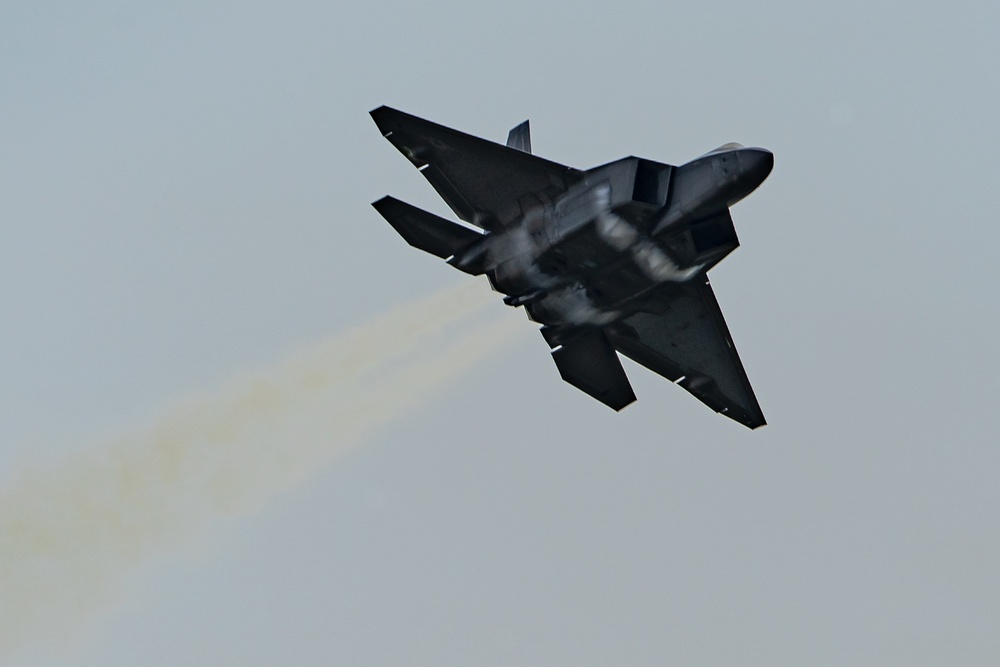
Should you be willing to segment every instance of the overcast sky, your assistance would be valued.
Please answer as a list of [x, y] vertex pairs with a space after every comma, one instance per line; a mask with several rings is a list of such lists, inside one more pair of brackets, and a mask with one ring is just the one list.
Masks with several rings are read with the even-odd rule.
[[[183, 506], [201, 520], [191, 531], [112, 558], [103, 602], [43, 601], [31, 628], [8, 632], [0, 659], [17, 667], [161, 665], [888, 665], [988, 664], [1000, 653], [1000, 432], [995, 412], [1000, 389], [997, 192], [999, 13], [987, 3], [837, 2], [821, 9], [801, 3], [394, 2], [368, 3], [7, 2], [0, 9], [0, 488], [8, 513], [27, 497], [34, 469], [67, 475], [125, 434], [139, 451], [154, 424], [192, 396], [224, 408], [233, 378], [260, 373], [333, 337], [338, 348], [387, 331], [372, 320], [473, 279], [406, 245], [368, 204], [387, 193], [446, 216], [451, 214], [413, 167], [381, 136], [366, 112], [384, 103], [499, 142], [518, 122], [530, 117], [536, 154], [582, 169], [632, 154], [678, 165], [730, 140], [774, 151], [775, 170], [759, 190], [732, 210], [742, 244], [710, 277], [769, 425], [754, 432], [713, 413], [678, 387], [626, 362], [639, 400], [618, 415], [562, 382], [535, 327], [480, 286], [487, 304], [417, 338], [444, 310], [427, 307], [427, 321], [397, 319], [401, 362], [369, 371], [368, 392], [403, 377], [380, 397], [385, 413], [354, 431], [337, 429], [362, 413], [307, 400], [282, 428], [242, 426], [246, 461], [293, 441], [331, 449], [278, 484], [261, 483], [236, 512]], [[42, 519], [88, 548], [103, 538], [71, 525], [56, 493]], [[87, 575], [56, 560], [35, 565], [58, 583]], [[0, 583], [14, 591], [26, 561], [0, 562]], [[20, 617], [23, 599], [0, 599], [0, 620]], [[482, 355], [471, 355], [462, 335], [482, 336]], [[348, 383], [331, 402], [356, 400]], [[22, 549], [9, 531], [0, 550]]]

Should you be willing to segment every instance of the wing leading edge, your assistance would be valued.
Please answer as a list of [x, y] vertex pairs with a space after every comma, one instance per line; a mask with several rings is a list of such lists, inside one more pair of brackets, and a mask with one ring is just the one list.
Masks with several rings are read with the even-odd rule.
[[653, 312], [639, 312], [605, 329], [612, 345], [622, 354], [653, 371], [675, 382], [711, 408], [753, 429], [766, 425], [765, 420], [711, 287], [707, 279], [678, 286], [651, 304]]
[[516, 134], [515, 147], [510, 147], [479, 138], [382, 105], [369, 113], [384, 136], [416, 166], [460, 219], [491, 231], [501, 228], [519, 217], [525, 208], [552, 200], [582, 178], [582, 172], [531, 154], [526, 123]]

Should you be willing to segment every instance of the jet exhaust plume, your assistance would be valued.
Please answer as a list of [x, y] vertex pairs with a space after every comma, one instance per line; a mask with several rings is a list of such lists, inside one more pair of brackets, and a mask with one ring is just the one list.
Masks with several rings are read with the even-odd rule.
[[[468, 330], [469, 313], [484, 303], [480, 285], [468, 285], [404, 306], [300, 354], [273, 369], [237, 380], [213, 395], [194, 398], [168, 411], [148, 429], [93, 447], [52, 468], [28, 473], [0, 492], [0, 659], [40, 640], [60, 642], [121, 597], [127, 577], [147, 557], [193, 538], [215, 518], [253, 511], [275, 495], [291, 487], [376, 428], [425, 402], [431, 395], [526, 328], [513, 326], [510, 318]], [[447, 327], [461, 318], [468, 333], [447, 337]]]

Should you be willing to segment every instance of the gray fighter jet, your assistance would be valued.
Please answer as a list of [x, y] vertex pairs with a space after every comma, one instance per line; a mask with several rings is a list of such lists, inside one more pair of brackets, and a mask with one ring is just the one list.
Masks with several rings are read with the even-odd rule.
[[584, 172], [532, 155], [528, 121], [511, 130], [505, 147], [384, 106], [370, 112], [381, 133], [418, 168], [459, 218], [475, 227], [455, 223], [388, 196], [372, 204], [409, 244], [444, 259], [455, 268], [470, 274], [485, 274], [510, 307], [524, 307], [530, 319], [538, 322], [562, 378], [617, 411], [636, 400], [621, 363], [618, 352], [683, 387], [710, 408], [754, 429], [766, 423], [710, 285], [706, 272], [739, 246], [729, 208], [759, 186], [772, 170], [774, 156], [767, 150], [728, 143], [680, 167], [630, 156]]

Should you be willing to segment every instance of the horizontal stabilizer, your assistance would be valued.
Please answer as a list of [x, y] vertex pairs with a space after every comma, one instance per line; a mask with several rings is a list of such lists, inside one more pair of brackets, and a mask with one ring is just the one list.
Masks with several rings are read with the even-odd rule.
[[510, 130], [505, 146], [516, 149], [526, 153], [531, 153], [531, 146], [529, 121], [526, 120]]
[[410, 245], [444, 259], [458, 255], [483, 238], [483, 234], [391, 197], [387, 196], [371, 204]]
[[634, 402], [636, 398], [617, 354], [602, 330], [597, 329], [564, 345], [551, 353], [561, 375], [564, 380], [617, 411]]

